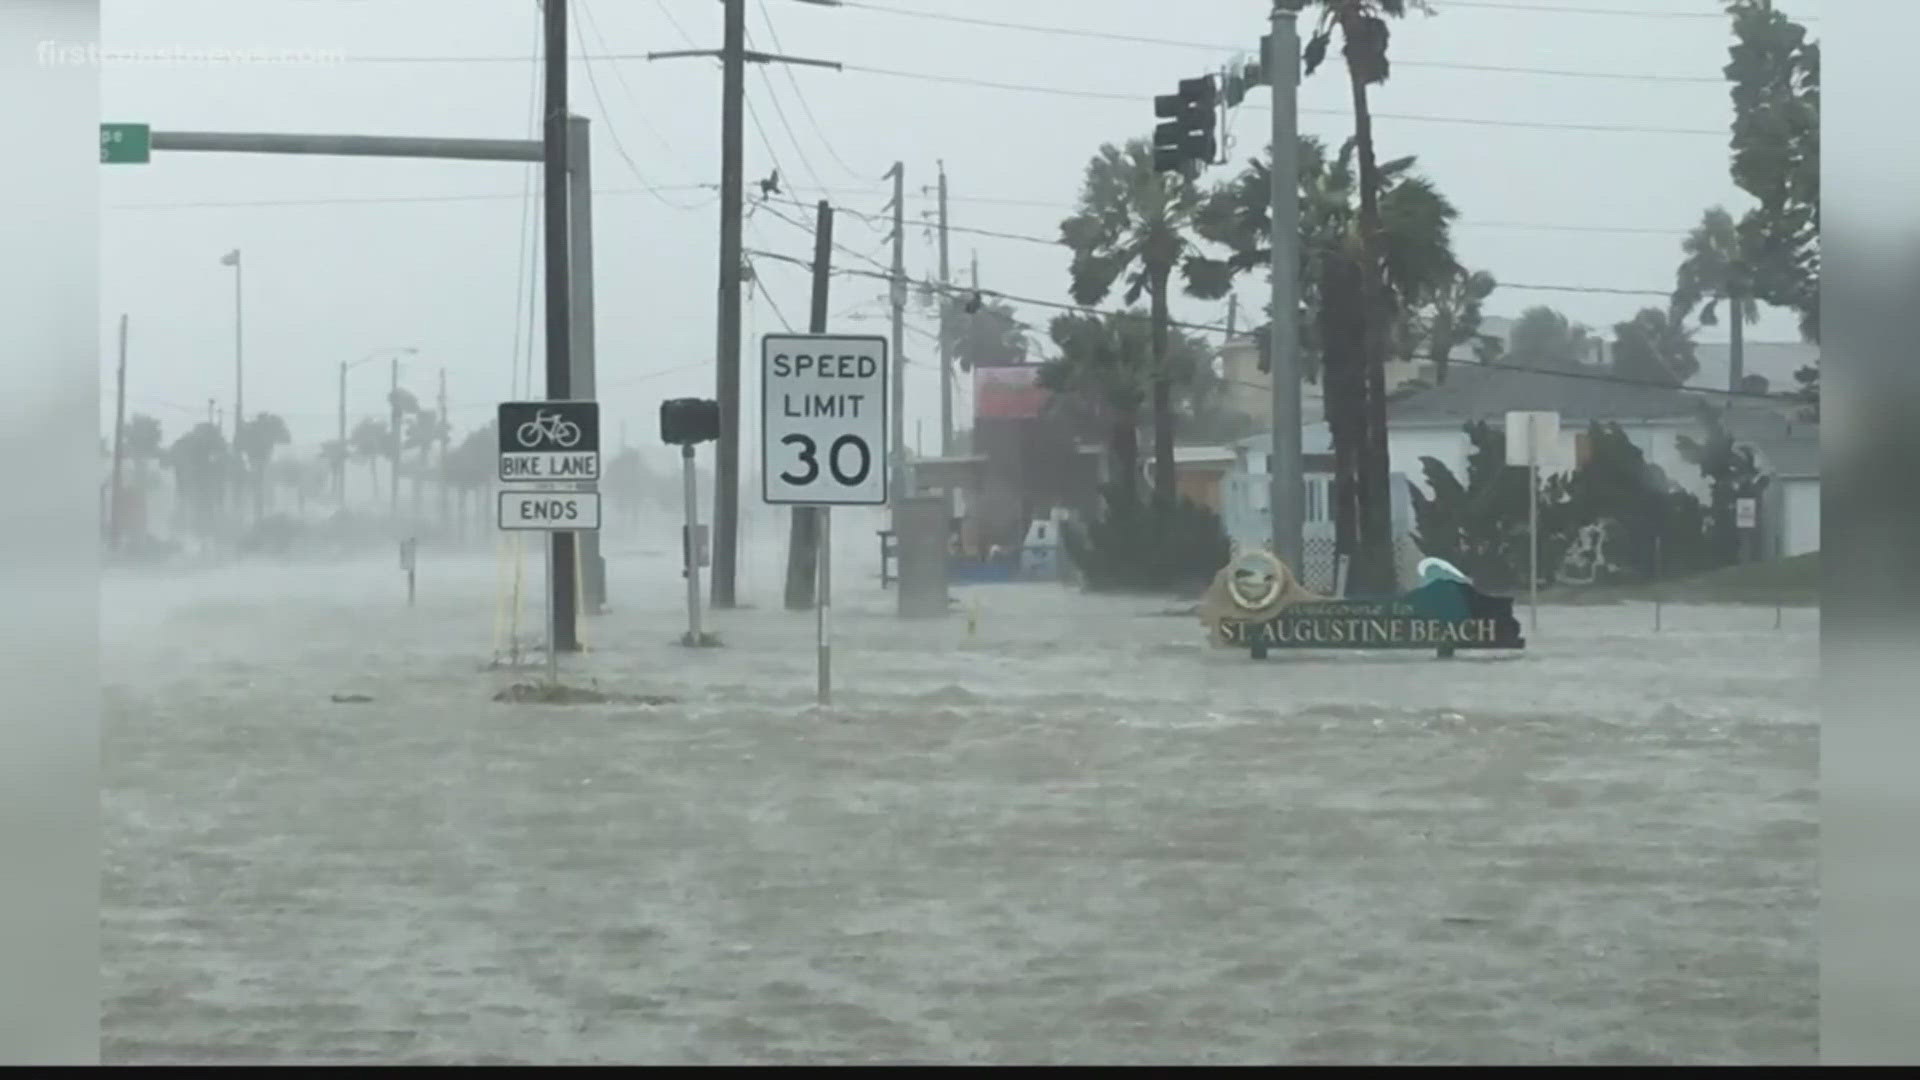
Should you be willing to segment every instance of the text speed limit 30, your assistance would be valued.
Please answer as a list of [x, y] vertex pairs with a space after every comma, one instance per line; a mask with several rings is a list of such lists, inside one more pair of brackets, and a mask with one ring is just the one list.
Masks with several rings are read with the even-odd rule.
[[762, 341], [763, 428], [763, 499], [772, 504], [829, 505], [883, 505], [888, 499], [889, 373], [887, 339], [871, 336], [767, 334]]

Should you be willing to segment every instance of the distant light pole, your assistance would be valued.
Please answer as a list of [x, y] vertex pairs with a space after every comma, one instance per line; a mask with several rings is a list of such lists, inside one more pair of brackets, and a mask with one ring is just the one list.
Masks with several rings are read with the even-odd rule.
[[339, 457], [335, 463], [336, 499], [343, 510], [346, 504], [345, 484], [347, 449], [347, 416], [346, 395], [347, 373], [354, 368], [391, 353], [417, 355], [417, 348], [408, 346], [375, 349], [354, 362], [344, 361], [339, 362], [338, 391], [337, 436]]
[[221, 265], [231, 267], [235, 270], [234, 281], [235, 388], [234, 407], [234, 431], [231, 452], [235, 464], [233, 495], [236, 509], [242, 501], [244, 463], [241, 452], [244, 411], [243, 318], [242, 265], [240, 249], [235, 248], [221, 257]]

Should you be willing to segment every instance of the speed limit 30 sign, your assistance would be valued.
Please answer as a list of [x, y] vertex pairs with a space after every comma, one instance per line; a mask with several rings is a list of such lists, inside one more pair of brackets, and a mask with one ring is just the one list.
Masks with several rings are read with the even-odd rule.
[[768, 334], [762, 338], [763, 435], [762, 442], [763, 498], [769, 504], [816, 505], [884, 505], [888, 498], [889, 380], [887, 340], [876, 336]]

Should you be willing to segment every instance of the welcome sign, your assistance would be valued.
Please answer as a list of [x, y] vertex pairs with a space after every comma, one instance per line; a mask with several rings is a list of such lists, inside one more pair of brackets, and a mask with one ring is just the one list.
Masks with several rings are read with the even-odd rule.
[[1222, 619], [1219, 629], [1223, 643], [1247, 648], [1259, 659], [1272, 649], [1434, 649], [1444, 657], [1459, 649], [1524, 649], [1525, 642], [1512, 611], [1512, 599], [1489, 596], [1463, 582], [1437, 579], [1397, 598], [1382, 600], [1332, 600], [1291, 605], [1269, 618], [1254, 620]]

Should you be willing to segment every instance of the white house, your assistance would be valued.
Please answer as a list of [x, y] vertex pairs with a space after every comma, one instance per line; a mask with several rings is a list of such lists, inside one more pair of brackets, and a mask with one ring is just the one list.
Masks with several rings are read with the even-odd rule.
[[[1432, 494], [1421, 459], [1432, 457], [1464, 482], [1472, 445], [1464, 429], [1470, 422], [1485, 421], [1500, 429], [1510, 411], [1554, 411], [1562, 417], [1558, 447], [1540, 464], [1543, 476], [1571, 470], [1584, 455], [1589, 426], [1596, 422], [1616, 425], [1669, 480], [1702, 499], [1708, 494], [1706, 481], [1678, 450], [1681, 436], [1702, 437], [1699, 409], [1706, 398], [1682, 390], [1617, 381], [1599, 366], [1563, 371], [1456, 366], [1443, 383], [1410, 392], [1388, 405], [1391, 468], [1410, 477], [1427, 494]], [[1324, 425], [1319, 425], [1318, 437], [1325, 440]]]
[[[1601, 370], [1560, 372], [1456, 366], [1444, 384], [1413, 389], [1389, 405], [1389, 452], [1396, 534], [1406, 538], [1414, 529], [1409, 484], [1431, 496], [1422, 459], [1433, 458], [1465, 483], [1472, 444], [1464, 428], [1478, 419], [1502, 428], [1508, 411], [1555, 411], [1562, 419], [1558, 449], [1542, 462], [1543, 476], [1569, 471], [1585, 456], [1589, 427], [1594, 422], [1617, 425], [1670, 483], [1704, 500], [1710, 496], [1710, 484], [1678, 448], [1683, 437], [1699, 441], [1707, 434], [1699, 414], [1703, 402], [1723, 407], [1726, 399], [1682, 390], [1619, 382]], [[1819, 549], [1819, 475], [1818, 426], [1799, 418], [1794, 406], [1743, 402], [1728, 409], [1724, 422], [1740, 444], [1751, 447], [1770, 484], [1761, 501], [1755, 557], [1772, 559]], [[1271, 437], [1264, 434], [1234, 444], [1240, 460], [1223, 482], [1222, 517], [1229, 535], [1239, 543], [1262, 543], [1268, 533], [1268, 467]], [[1302, 448], [1306, 458], [1307, 563], [1301, 574], [1310, 587], [1323, 588], [1331, 581], [1332, 524], [1327, 515], [1332, 449], [1327, 423], [1316, 418], [1302, 426]], [[1400, 562], [1419, 558], [1408, 540]]]
[[1757, 464], [1771, 478], [1759, 501], [1757, 527], [1759, 535], [1753, 556], [1761, 559], [1784, 558], [1821, 550], [1821, 459], [1818, 427], [1795, 413], [1744, 405], [1729, 411], [1724, 421], [1733, 438], [1754, 450]]

